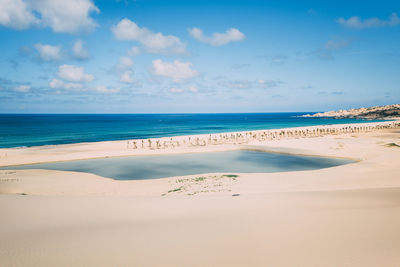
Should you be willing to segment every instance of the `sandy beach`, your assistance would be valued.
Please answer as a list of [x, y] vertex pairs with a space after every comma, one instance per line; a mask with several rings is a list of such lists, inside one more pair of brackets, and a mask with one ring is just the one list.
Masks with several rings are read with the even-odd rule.
[[[273, 152], [354, 159], [355, 163], [320, 170], [275, 173], [235, 173], [236, 177], [230, 177], [225, 173], [213, 173], [148, 180], [119, 181], [84, 173], [43, 170], [0, 170], [0, 265], [7, 266], [276, 266], [398, 266], [400, 258], [400, 130], [390, 121], [360, 124], [319, 126], [275, 130], [263, 135], [264, 131], [254, 131], [242, 140], [224, 140], [223, 135], [215, 135], [216, 141], [208, 143], [209, 135], [191, 136], [191, 140], [204, 140], [204, 142], [188, 143], [188, 136], [172, 138], [176, 145], [133, 147], [132, 140], [6, 149], [0, 149], [0, 166], [118, 156], [181, 153], [195, 153], [241, 149], [254, 149]], [[343, 126], [359, 130], [343, 132], [339, 131]], [[315, 129], [330, 129], [325, 131]]]

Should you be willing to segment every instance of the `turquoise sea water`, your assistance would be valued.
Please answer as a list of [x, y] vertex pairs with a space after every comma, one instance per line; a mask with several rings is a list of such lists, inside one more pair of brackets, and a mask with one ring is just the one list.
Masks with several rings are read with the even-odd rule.
[[0, 114], [0, 148], [12, 147], [33, 146], [115, 140], [136, 139], [183, 135], [215, 133], [267, 129], [276, 129], [289, 127], [362, 122], [362, 120], [350, 119], [318, 118], [306, 118], [296, 117], [307, 113], [254, 113], [252, 114]]
[[309, 170], [332, 167], [353, 162], [345, 159], [327, 158], [291, 155], [241, 150], [237, 151], [167, 155], [135, 156], [80, 160], [15, 166], [0, 169], [44, 169], [70, 171], [93, 173], [100, 176], [111, 178], [118, 180], [134, 180], [149, 179], [217, 172], [226, 174], [233, 173], [258, 173]]

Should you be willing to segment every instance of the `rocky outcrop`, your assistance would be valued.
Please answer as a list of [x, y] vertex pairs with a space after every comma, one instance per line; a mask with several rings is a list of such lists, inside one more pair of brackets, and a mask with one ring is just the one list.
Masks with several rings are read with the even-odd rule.
[[364, 108], [346, 110], [332, 111], [325, 112], [321, 113], [311, 114], [313, 115], [307, 114], [302, 117], [324, 117], [347, 118], [351, 118], [374, 119], [396, 119], [400, 118], [400, 104], [395, 104], [393, 105], [379, 106]]

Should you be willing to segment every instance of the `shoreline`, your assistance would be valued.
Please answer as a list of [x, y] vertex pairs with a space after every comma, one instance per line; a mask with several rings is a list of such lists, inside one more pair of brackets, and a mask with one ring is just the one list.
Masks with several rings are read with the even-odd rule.
[[[325, 125], [329, 126], [338, 125], [363, 124], [368, 123], [383, 122], [396, 121], [400, 121], [400, 118], [390, 118], [386, 119], [380, 119], [376, 120], [370, 119], [359, 119], [360, 122], [334, 123], [323, 124], [300, 126], [287, 127], [264, 129], [247, 130], [239, 131], [230, 131], [210, 133], [188, 134], [176, 135], [155, 137], [127, 139], [104, 140], [92, 141], [86, 141], [70, 143], [49, 144], [33, 145], [25, 145], [6, 147], [0, 147], [0, 149], [21, 149], [34, 147], [53, 146], [63, 145], [80, 144], [85, 144], [107, 142], [114, 142], [131, 140], [132, 141], [136, 141], [152, 139], [157, 140], [155, 139], [175, 138], [180, 137], [203, 136], [211, 135], [228, 134], [243, 133], [250, 132], [265, 131], [280, 130], [296, 128], [317, 127], [315, 126]], [[342, 120], [338, 118], [334, 120]], [[326, 118], [329, 119], [329, 117]]]
[[[313, 138], [327, 136], [365, 132], [380, 130], [374, 128], [381, 127], [400, 127], [400, 120], [395, 121], [390, 121], [363, 123], [340, 124], [305, 126], [276, 129], [249, 131], [229, 132], [214, 134], [188, 135], [182, 136], [141, 139], [93, 142], [26, 147], [12, 148], [0, 148], [0, 167], [10, 167], [20, 165], [27, 165], [41, 163], [59, 162], [75, 160], [93, 159], [113, 157], [175, 154], [187, 153], [220, 152], [224, 151], [237, 150], [244, 146], [261, 145], [263, 151], [274, 153], [294, 154], [308, 156], [318, 156], [325, 157], [325, 155], [317, 154], [310, 154], [304, 151], [283, 151], [276, 148], [272, 150], [266, 150], [265, 145], [273, 144], [275, 141], [296, 139]], [[85, 148], [89, 150], [77, 155], [71, 157], [59, 156], [60, 152], [56, 153], [60, 149], [65, 153], [69, 154], [81, 148]], [[242, 140], [235, 142], [230, 141], [224, 143], [223, 136], [241, 136]], [[38, 154], [43, 154], [43, 152], [51, 154], [54, 152], [56, 155], [46, 157], [42, 160], [35, 160]], [[148, 142], [144, 147], [132, 147], [132, 144], [139, 141]], [[168, 147], [153, 147], [157, 141], [167, 142]], [[362, 128], [371, 128], [353, 132], [350, 129], [359, 129]], [[215, 138], [215, 143], [207, 143], [211, 138]], [[260, 140], [257, 139], [260, 135], [268, 133]], [[340, 129], [349, 129], [348, 132], [340, 132]], [[30, 157], [26, 157], [25, 153], [35, 154]], [[198, 144], [188, 143], [191, 141], [195, 140]], [[353, 158], [341, 157], [355, 160], [359, 160]], [[254, 135], [258, 136], [256, 138], [250, 137]], [[247, 137], [244, 141], [243, 136]], [[108, 152], [112, 149], [112, 153]], [[83, 155], [86, 152], [91, 152]]]

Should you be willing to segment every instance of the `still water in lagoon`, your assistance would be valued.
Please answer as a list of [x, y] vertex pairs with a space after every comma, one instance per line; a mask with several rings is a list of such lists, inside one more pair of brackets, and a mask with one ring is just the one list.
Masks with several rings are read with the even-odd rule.
[[305, 156], [271, 153], [266, 152], [242, 150], [236, 151], [181, 154], [166, 155], [134, 156], [81, 160], [14, 166], [0, 169], [43, 169], [69, 171], [92, 173], [101, 176], [111, 178], [118, 180], [134, 180], [151, 179], [208, 173], [263, 173], [308, 170], [326, 168], [350, 163], [354, 161], [343, 159]]

